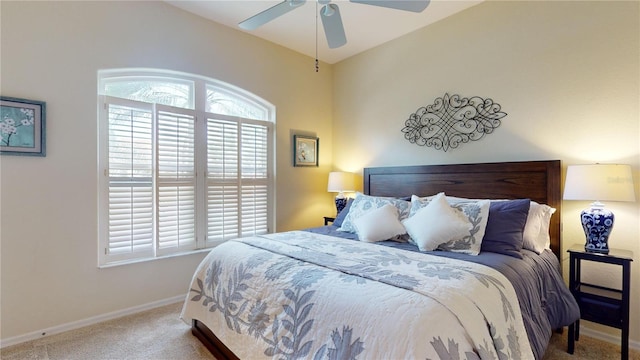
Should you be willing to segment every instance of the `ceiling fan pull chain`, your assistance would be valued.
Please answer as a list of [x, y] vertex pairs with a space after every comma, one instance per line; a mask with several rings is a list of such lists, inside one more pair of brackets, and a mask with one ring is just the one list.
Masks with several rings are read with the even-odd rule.
[[315, 22], [315, 56], [316, 54], [315, 63], [315, 70], [317, 74], [319, 71], [318, 50], [318, 1], [316, 1]]

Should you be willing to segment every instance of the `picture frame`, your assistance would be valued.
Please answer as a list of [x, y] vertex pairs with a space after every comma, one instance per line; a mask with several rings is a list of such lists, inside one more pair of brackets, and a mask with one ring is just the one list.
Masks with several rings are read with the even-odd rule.
[[0, 154], [5, 155], [38, 156], [46, 157], [46, 138], [45, 134], [46, 114], [46, 102], [9, 97], [0, 96]]
[[295, 167], [304, 167], [313, 166], [317, 167], [319, 165], [318, 161], [319, 149], [319, 138], [315, 137], [300, 135], [294, 135], [293, 144], [293, 162]]

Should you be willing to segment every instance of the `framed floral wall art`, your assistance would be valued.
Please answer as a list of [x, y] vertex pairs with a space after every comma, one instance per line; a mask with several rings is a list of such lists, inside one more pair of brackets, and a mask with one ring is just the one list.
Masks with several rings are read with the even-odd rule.
[[318, 166], [319, 138], [299, 135], [294, 135], [294, 166]]
[[9, 155], [45, 156], [45, 134], [46, 102], [30, 100], [1, 96], [0, 99], [0, 154]]

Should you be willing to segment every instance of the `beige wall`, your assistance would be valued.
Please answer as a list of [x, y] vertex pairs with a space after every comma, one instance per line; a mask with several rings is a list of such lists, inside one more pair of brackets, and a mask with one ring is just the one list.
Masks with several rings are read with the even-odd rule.
[[[315, 73], [313, 59], [237, 31], [210, 22], [161, 2], [1, 2], [1, 95], [47, 101], [47, 156], [43, 158], [1, 156], [1, 338], [5, 339], [103, 314], [185, 294], [192, 274], [204, 253], [104, 269], [97, 269], [97, 70], [124, 67], [162, 68], [204, 75], [236, 85], [264, 98], [277, 107], [277, 230], [285, 230], [322, 225], [322, 216], [334, 212], [330, 195], [326, 191], [326, 176], [331, 166], [331, 101], [332, 67], [322, 63], [320, 73]], [[316, 134], [320, 140], [320, 168], [296, 168], [292, 167], [291, 136], [294, 131]]]
[[[490, 2], [478, 5], [428, 27], [337, 64], [334, 68], [334, 167], [356, 171], [368, 166], [405, 165], [551, 159], [561, 159], [564, 165], [596, 162], [625, 163], [633, 165], [637, 199], [640, 195], [640, 109], [640, 21], [639, 2], [552, 2]], [[507, 115], [495, 132], [482, 139], [445, 152], [412, 144], [403, 138], [404, 121], [420, 107], [429, 104], [445, 93], [488, 97], [500, 104]], [[631, 337], [640, 348], [640, 254], [639, 203], [608, 203], [616, 215], [616, 223], [609, 246], [630, 250], [635, 253], [632, 271]], [[579, 223], [579, 213], [589, 202], [564, 201], [563, 206], [563, 240], [565, 249], [576, 243], [584, 245], [584, 235]], [[619, 270], [608, 268], [598, 275], [592, 269], [587, 275], [601, 283], [614, 284], [620, 280]], [[609, 328], [591, 325], [592, 329], [609, 332]]]

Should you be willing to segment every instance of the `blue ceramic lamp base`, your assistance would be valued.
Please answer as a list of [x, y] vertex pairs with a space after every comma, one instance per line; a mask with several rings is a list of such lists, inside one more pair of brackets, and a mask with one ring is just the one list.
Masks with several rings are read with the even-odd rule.
[[336, 207], [337, 211], [337, 215], [338, 214], [345, 208], [348, 199], [346, 197], [340, 198], [336, 197], [335, 200]]
[[586, 237], [585, 251], [607, 254], [609, 254], [608, 239], [613, 227], [614, 221], [614, 214], [609, 210], [604, 208], [603, 204], [595, 201], [590, 208], [586, 209], [581, 212], [581, 221]]

